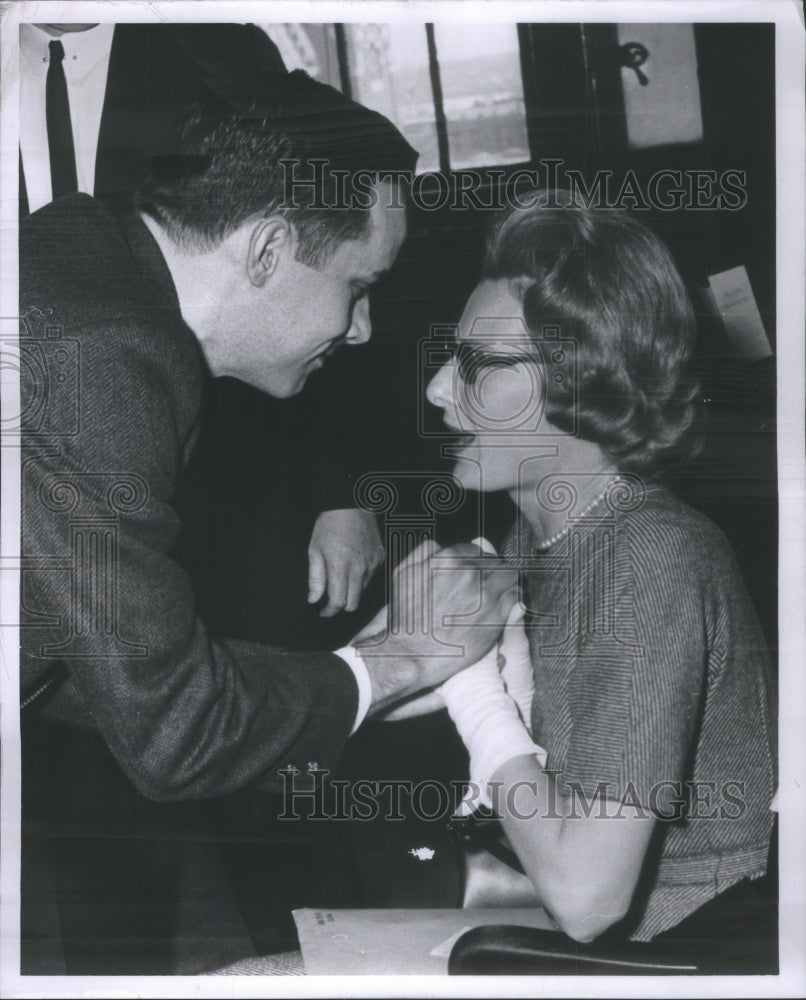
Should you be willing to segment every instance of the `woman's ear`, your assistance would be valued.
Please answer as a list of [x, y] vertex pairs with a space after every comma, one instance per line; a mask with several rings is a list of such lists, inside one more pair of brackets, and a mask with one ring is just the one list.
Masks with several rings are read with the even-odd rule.
[[277, 215], [257, 221], [251, 233], [246, 264], [248, 278], [253, 286], [262, 287], [276, 271], [281, 253], [291, 250], [292, 232], [290, 224], [286, 218]]

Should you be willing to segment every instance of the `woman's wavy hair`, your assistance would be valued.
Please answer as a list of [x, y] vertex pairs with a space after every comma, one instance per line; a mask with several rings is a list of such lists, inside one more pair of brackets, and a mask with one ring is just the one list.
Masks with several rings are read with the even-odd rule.
[[551, 192], [547, 205], [507, 210], [497, 221], [487, 242], [482, 279], [509, 281], [523, 303], [524, 318], [542, 353], [541, 329], [559, 325], [561, 338], [576, 341], [576, 378], [549, 388], [545, 416], [557, 428], [597, 443], [621, 470], [647, 470], [672, 453], [680, 459], [694, 420], [698, 386], [686, 377], [686, 366], [693, 347], [696, 324], [689, 298], [669, 250], [650, 230], [622, 210], [589, 208], [576, 204], [563, 192]]

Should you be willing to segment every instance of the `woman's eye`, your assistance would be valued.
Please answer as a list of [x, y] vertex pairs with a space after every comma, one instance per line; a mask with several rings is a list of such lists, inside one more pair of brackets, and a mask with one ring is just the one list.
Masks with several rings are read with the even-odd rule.
[[522, 354], [508, 353], [494, 353], [466, 342], [461, 342], [456, 345], [456, 357], [460, 374], [464, 382], [469, 385], [473, 384], [482, 370], [513, 368], [523, 362], [535, 360]]

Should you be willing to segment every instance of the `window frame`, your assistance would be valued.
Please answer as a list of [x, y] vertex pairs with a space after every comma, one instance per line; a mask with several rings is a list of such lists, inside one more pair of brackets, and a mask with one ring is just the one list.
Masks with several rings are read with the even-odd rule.
[[[453, 184], [457, 176], [472, 171], [477, 174], [493, 170], [500, 176], [506, 177], [537, 162], [536, 150], [538, 129], [531, 123], [534, 118], [535, 100], [532, 89], [534, 59], [525, 54], [523, 29], [535, 26], [517, 23], [519, 50], [524, 101], [525, 123], [529, 153], [528, 159], [506, 164], [485, 165], [471, 168], [453, 167], [450, 162], [450, 154], [447, 119], [445, 112], [439, 63], [434, 27], [434, 22], [424, 22], [434, 109], [434, 119], [438, 148], [439, 172]], [[355, 99], [350, 76], [350, 62], [347, 29], [350, 23], [333, 23], [342, 93], [350, 99]], [[423, 171], [428, 174], [434, 171]]]

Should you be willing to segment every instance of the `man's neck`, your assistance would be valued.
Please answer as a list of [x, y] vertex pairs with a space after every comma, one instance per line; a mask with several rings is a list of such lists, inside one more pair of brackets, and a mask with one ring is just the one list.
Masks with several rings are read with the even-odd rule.
[[218, 352], [230, 319], [231, 305], [235, 297], [233, 259], [232, 249], [226, 239], [219, 247], [207, 252], [193, 251], [178, 245], [155, 219], [144, 213], [140, 213], [141, 219], [157, 243], [173, 280], [183, 319], [198, 341], [210, 369], [215, 375], [219, 370]]

